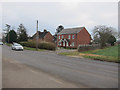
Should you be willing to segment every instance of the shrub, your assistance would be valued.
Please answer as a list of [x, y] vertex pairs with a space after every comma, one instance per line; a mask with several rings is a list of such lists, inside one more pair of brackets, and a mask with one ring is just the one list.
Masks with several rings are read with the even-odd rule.
[[48, 42], [40, 42], [38, 46], [39, 49], [43, 49], [52, 50], [56, 50], [56, 45], [52, 43]]
[[35, 48], [36, 46], [34, 42], [20, 42], [21, 45], [28, 47]]
[[[52, 50], [56, 50], [56, 45], [54, 43], [46, 42], [41, 42], [39, 43], [38, 44], [38, 48], [41, 49]], [[36, 43], [32, 41], [28, 41], [30, 42], [20, 42], [21, 45], [28, 47], [35, 48], [36, 47]]]

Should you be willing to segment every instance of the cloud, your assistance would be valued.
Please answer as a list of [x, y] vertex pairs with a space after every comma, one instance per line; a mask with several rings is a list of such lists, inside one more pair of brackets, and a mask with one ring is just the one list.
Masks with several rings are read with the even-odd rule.
[[48, 29], [53, 35], [58, 25], [62, 24], [65, 28], [69, 27], [84, 26], [89, 29], [87, 30], [91, 33], [94, 26], [99, 25], [106, 25], [111, 26], [117, 28], [118, 11], [117, 10], [117, 2], [115, 3], [111, 2], [113, 3], [107, 2], [109, 3], [103, 3], [98, 2], [94, 3], [95, 2], [87, 3], [89, 2], [83, 3], [74, 2], [67, 3], [69, 2], [42, 2], [38, 3], [4, 3], [3, 6], [3, 11], [4, 9], [3, 16], [3, 21], [4, 19], [3, 25], [6, 23], [8, 23], [16, 27], [17, 28], [20, 23], [23, 23], [26, 27], [27, 28], [30, 35], [34, 34], [36, 30], [36, 21], [38, 18], [39, 22], [39, 28], [42, 32], [43, 29]]

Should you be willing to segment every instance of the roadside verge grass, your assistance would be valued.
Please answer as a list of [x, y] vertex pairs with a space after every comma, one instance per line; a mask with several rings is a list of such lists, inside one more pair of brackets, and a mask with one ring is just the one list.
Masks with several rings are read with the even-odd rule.
[[[24, 47], [25, 50], [29, 50], [36, 51], [46, 51], [44, 49], [40, 49], [36, 50], [36, 48]], [[7, 46], [11, 46], [13, 44], [10, 44], [6, 43]]]
[[29, 50], [36, 51], [46, 51], [44, 49], [40, 49], [36, 50], [36, 48], [24, 47], [25, 50]]
[[69, 52], [59, 53], [59, 55], [63, 55], [75, 57], [79, 57], [90, 58], [96, 60], [100, 60], [104, 61], [115, 62], [120, 63], [120, 56], [118, 54], [118, 47], [120, 47], [120, 45], [115, 45], [117, 46], [114, 46], [102, 49], [98, 49], [89, 51], [79, 52], [75, 51], [77, 52]]

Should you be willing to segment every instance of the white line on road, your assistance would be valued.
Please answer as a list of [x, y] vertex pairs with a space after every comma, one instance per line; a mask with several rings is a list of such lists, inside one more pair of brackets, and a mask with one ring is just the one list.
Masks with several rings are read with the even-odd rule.
[[60, 84], [62, 84], [62, 82], [54, 78], [50, 77], [49, 79], [56, 82]]

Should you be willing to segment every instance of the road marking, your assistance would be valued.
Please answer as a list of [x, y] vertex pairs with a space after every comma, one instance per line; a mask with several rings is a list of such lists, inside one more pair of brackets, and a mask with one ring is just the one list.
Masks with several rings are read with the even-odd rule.
[[56, 82], [60, 84], [62, 84], [62, 82], [54, 78], [50, 77], [49, 79]]
[[38, 74], [39, 73], [33, 70], [29, 69], [31, 72]]

